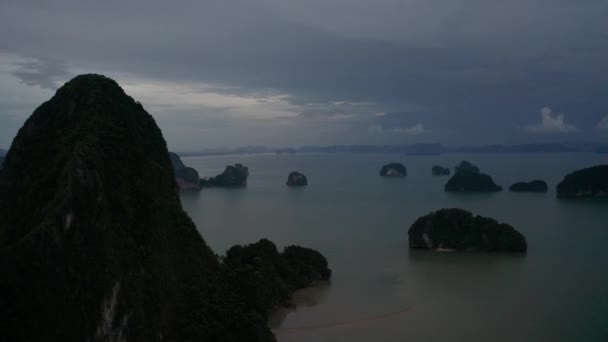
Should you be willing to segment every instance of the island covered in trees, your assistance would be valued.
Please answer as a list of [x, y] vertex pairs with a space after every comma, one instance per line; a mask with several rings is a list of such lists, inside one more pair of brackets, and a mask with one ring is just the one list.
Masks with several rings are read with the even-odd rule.
[[489, 175], [481, 173], [479, 167], [472, 164], [467, 161], [462, 161], [459, 165], [455, 167], [455, 173], [446, 184], [444, 188], [445, 192], [495, 192], [502, 191], [502, 187], [497, 185]]
[[409, 240], [409, 248], [414, 249], [426, 249], [444, 251], [505, 252], [527, 252], [527, 243], [525, 237], [511, 226], [486, 217], [475, 216], [470, 212], [460, 209], [442, 209], [419, 218], [411, 226], [408, 232]]
[[407, 171], [405, 166], [403, 164], [399, 163], [390, 163], [382, 166], [380, 173], [380, 176], [385, 177], [404, 177], [407, 175]]

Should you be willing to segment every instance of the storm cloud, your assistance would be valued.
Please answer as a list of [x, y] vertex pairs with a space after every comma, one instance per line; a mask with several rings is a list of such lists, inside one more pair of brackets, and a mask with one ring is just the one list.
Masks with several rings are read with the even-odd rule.
[[[23, 94], [20, 100], [0, 98], [0, 125], [25, 119], [35, 107], [35, 101], [77, 73], [94, 72], [112, 76], [156, 117], [171, 148], [181, 150], [259, 144], [279, 146], [343, 143], [406, 143], [424, 141], [451, 143], [517, 143], [547, 139], [541, 129], [521, 130], [538, 119], [537, 109], [549, 103], [556, 112], [569, 114], [562, 127], [578, 127], [550, 139], [605, 139], [596, 127], [608, 109], [606, 86], [608, 79], [608, 23], [604, 17], [608, 10], [606, 1], [516, 0], [508, 2], [473, 0], [380, 0], [372, 2], [359, 0], [162, 1], [152, 0], [86, 2], [69, 0], [45, 1], [7, 1], [0, 3], [0, 71], [3, 79], [1, 87]], [[0, 130], [0, 146], [9, 144], [16, 131]]]

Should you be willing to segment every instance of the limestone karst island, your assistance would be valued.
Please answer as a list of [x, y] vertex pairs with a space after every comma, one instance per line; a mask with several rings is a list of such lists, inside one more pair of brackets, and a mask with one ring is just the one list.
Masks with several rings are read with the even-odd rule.
[[570, 342], [608, 342], [608, 148], [608, 1], [340, 0], [306, 1], [158, 1], [0, 0], [0, 342]]

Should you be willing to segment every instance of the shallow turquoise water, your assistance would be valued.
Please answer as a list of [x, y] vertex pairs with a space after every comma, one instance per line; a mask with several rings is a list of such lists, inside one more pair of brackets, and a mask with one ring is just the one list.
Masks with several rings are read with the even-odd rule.
[[[205, 189], [200, 192], [182, 192], [182, 203], [208, 244], [219, 254], [231, 246], [269, 238], [281, 246], [297, 244], [318, 249], [328, 257], [333, 273], [331, 284], [301, 295], [302, 306], [271, 321], [280, 342], [319, 341], [489, 341], [608, 341], [608, 255], [605, 246], [608, 242], [608, 200], [559, 200], [555, 198], [555, 185], [568, 173], [576, 169], [608, 162], [608, 157], [596, 154], [468, 155], [447, 155], [427, 157], [357, 154], [316, 154], [274, 155], [262, 155], [183, 158], [184, 162], [206, 177], [220, 173], [226, 165], [241, 162], [250, 168], [248, 187], [244, 189]], [[407, 247], [407, 230], [416, 218], [443, 207], [458, 207], [511, 224], [528, 238], [529, 251], [525, 256], [418, 252], [410, 252]], [[431, 176], [430, 169], [435, 164], [453, 167], [462, 159], [470, 160], [506, 189], [513, 182], [540, 178], [549, 182], [550, 192], [546, 194], [499, 193], [462, 195], [445, 193], [442, 188], [448, 178]], [[409, 171], [406, 179], [385, 179], [378, 176], [381, 165], [393, 161], [403, 162]], [[288, 173], [296, 169], [309, 178], [309, 187], [296, 189], [284, 186]]]

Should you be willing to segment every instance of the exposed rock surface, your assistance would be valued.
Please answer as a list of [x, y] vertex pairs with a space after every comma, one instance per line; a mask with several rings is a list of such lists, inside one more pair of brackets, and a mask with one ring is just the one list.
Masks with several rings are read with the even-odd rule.
[[450, 175], [451, 173], [450, 169], [448, 168], [437, 165], [436, 165], [432, 167], [432, 175], [437, 176], [439, 176]]
[[407, 175], [407, 171], [405, 166], [403, 164], [399, 163], [390, 163], [382, 166], [380, 173], [380, 176], [387, 177], [404, 177]]
[[417, 219], [408, 230], [410, 248], [415, 249], [449, 250], [462, 251], [497, 252], [524, 252], [528, 249], [525, 237], [511, 226], [506, 224], [500, 223], [493, 219], [479, 216], [473, 216], [470, 212], [460, 209], [442, 209]]
[[177, 154], [169, 151], [169, 154], [175, 175], [177, 183], [180, 189], [200, 189], [200, 178], [198, 172], [194, 169], [185, 165]]
[[[266, 269], [253, 252], [248, 261], [255, 268], [233, 269], [231, 264], [221, 263], [202, 238], [191, 220], [182, 209], [165, 141], [153, 118], [112, 80], [98, 75], [81, 75], [62, 86], [50, 100], [42, 104], [25, 123], [15, 138], [0, 176], [0, 334], [2, 341], [134, 341], [242, 341], [269, 342], [275, 340], [266, 323], [267, 312], [249, 304], [250, 293], [241, 291], [239, 280], [254, 278], [269, 286], [296, 288], [304, 286], [315, 280], [328, 277], [325, 260], [316, 252], [303, 249], [291, 261], [287, 248], [282, 257], [290, 272], [289, 281], [257, 275], [255, 267]], [[264, 309], [284, 296], [273, 292], [258, 301]]]
[[298, 172], [293, 171], [295, 172], [291, 172], [288, 176], [288, 179], [286, 183], [286, 185], [291, 186], [304, 186], [308, 185], [307, 178], [306, 176]]
[[591, 197], [608, 197], [608, 165], [600, 165], [575, 171], [565, 176], [565, 178], [557, 185], [557, 196], [564, 198]]
[[479, 167], [476, 166], [467, 161], [461, 161], [461, 163], [457, 166], [455, 166], [455, 173], [457, 173], [461, 171], [471, 172], [476, 173], [480, 173], [480, 171]]
[[495, 192], [502, 191], [502, 187], [495, 184], [492, 178], [488, 175], [480, 173], [467, 171], [459, 171], [454, 174], [447, 183], [443, 189], [447, 192]]
[[249, 173], [248, 167], [238, 163], [233, 166], [227, 166], [222, 174], [212, 177], [208, 179], [200, 179], [200, 185], [204, 187], [245, 187], [247, 184], [247, 180]]
[[530, 182], [519, 182], [515, 183], [509, 187], [509, 191], [516, 192], [536, 192], [543, 193], [548, 191], [548, 186], [546, 182], [541, 180], [534, 180]]

